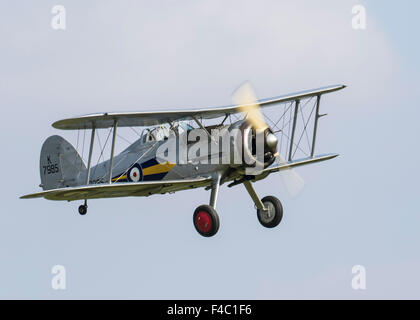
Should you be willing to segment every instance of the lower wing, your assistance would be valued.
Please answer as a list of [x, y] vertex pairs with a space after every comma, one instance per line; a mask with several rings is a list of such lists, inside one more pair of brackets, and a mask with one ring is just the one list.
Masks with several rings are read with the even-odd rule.
[[[266, 178], [269, 174], [290, 169], [297, 167], [308, 165], [329, 160], [335, 158], [339, 156], [338, 154], [325, 154], [327, 155], [322, 155], [295, 160], [271, 166], [263, 170], [261, 174], [254, 176], [254, 180], [253, 178], [252, 181], [258, 181]], [[232, 186], [244, 182], [240, 180], [237, 182], [230, 185]]]
[[271, 173], [289, 169], [296, 167], [302, 166], [315, 163], [320, 162], [326, 161], [337, 157], [340, 156], [337, 154], [328, 154], [324, 155], [321, 155], [313, 157], [304, 158], [304, 159], [295, 160], [281, 164], [280, 164], [276, 166], [266, 168], [263, 172], [264, 173]]
[[42, 198], [42, 197], [49, 200], [66, 200], [68, 201], [90, 199], [109, 198], [119, 197], [140, 196], [148, 196], [154, 194], [172, 192], [189, 189], [207, 186], [211, 184], [211, 179], [207, 178], [198, 178], [194, 179], [186, 179], [162, 181], [151, 181], [135, 183], [120, 183], [82, 186], [78, 187], [73, 187], [54, 189], [27, 195], [20, 197], [21, 199]]

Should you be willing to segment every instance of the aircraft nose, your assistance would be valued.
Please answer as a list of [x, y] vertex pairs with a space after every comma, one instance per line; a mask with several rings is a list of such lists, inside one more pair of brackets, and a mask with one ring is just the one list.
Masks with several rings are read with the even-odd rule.
[[272, 150], [276, 150], [277, 149], [278, 139], [275, 135], [276, 134], [271, 133], [266, 136], [266, 143], [268, 147]]

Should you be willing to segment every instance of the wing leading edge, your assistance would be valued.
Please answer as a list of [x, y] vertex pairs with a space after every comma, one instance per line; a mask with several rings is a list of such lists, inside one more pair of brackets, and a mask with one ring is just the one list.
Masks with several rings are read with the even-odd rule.
[[[192, 120], [196, 117], [204, 119], [212, 119], [232, 114], [239, 113], [244, 106], [240, 106], [230, 105], [230, 106], [202, 109], [180, 110], [149, 112], [128, 112], [100, 113], [65, 119], [53, 123], [53, 127], [57, 129], [69, 130], [86, 129], [91, 129], [94, 125], [97, 129], [113, 127], [115, 121], [118, 121], [118, 127], [151, 126], [177, 121]], [[260, 107], [264, 107], [279, 103], [284, 103], [292, 101], [322, 95], [343, 89], [347, 86], [341, 85], [334, 85], [317, 89], [309, 90], [281, 96], [259, 100]]]

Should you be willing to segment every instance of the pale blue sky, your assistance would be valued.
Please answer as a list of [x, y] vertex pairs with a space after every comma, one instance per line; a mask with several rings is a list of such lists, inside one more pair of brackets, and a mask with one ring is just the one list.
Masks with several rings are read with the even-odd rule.
[[[3, 179], [1, 190], [3, 207], [0, 220], [0, 298], [192, 298], [267, 299], [286, 298], [420, 298], [419, 216], [418, 211], [419, 152], [417, 146], [419, 48], [416, 33], [419, 28], [417, 15], [420, 5], [412, 1], [397, 2], [366, 1], [368, 28], [364, 32], [351, 29], [351, 7], [359, 2], [351, 0], [295, 1], [72, 1], [3, 1], [0, 5], [0, 103], [3, 113], [1, 136]], [[77, 214], [78, 203], [18, 200], [19, 195], [39, 190], [39, 154], [42, 143], [49, 135], [60, 134], [75, 144], [75, 134], [53, 130], [50, 123], [69, 116], [100, 111], [171, 109], [178, 107], [230, 105], [230, 93], [245, 80], [251, 80], [260, 98], [338, 83], [348, 84], [348, 89], [325, 98], [321, 110], [329, 114], [320, 124], [318, 147], [320, 153], [338, 152], [341, 158], [298, 170], [306, 182], [306, 189], [295, 199], [286, 194], [279, 175], [273, 175], [255, 185], [261, 197], [272, 194], [282, 199], [285, 212], [283, 223], [275, 230], [266, 230], [259, 225], [252, 203], [243, 187], [222, 187], [217, 208], [221, 219], [221, 227], [216, 237], [206, 240], [197, 234], [192, 224], [192, 214], [196, 206], [209, 202], [209, 192], [202, 190], [187, 191], [168, 196], [91, 201], [88, 216], [82, 217]], [[63, 4], [67, 10], [67, 31], [53, 31], [50, 26], [52, 5]], [[67, 271], [67, 291], [54, 291], [51, 287], [51, 266], [64, 265]], [[359, 264], [367, 268], [367, 291], [355, 291], [351, 289], [352, 267]]]

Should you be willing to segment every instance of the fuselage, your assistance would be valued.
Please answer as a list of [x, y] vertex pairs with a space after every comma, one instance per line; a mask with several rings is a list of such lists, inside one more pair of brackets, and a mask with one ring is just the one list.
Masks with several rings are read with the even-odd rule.
[[[114, 158], [111, 181], [120, 183], [129, 182], [173, 180], [198, 177], [209, 177], [219, 172], [227, 180], [231, 180], [243, 173], [242, 153], [246, 150], [247, 144], [242, 143], [247, 140], [242, 137], [243, 130], [250, 127], [244, 119], [228, 125], [221, 125], [204, 128], [200, 139], [196, 139], [196, 131], [201, 130], [190, 127], [181, 132], [172, 129], [165, 134], [159, 136], [158, 132], [153, 135], [153, 130], [144, 135]], [[107, 160], [91, 168], [89, 184], [97, 184], [109, 182], [110, 165], [111, 161]], [[79, 176], [80, 185], [85, 184], [88, 170], [83, 170]], [[165, 151], [173, 150], [173, 157], [165, 156]], [[269, 162], [264, 164], [265, 167], [272, 163], [271, 159]]]

